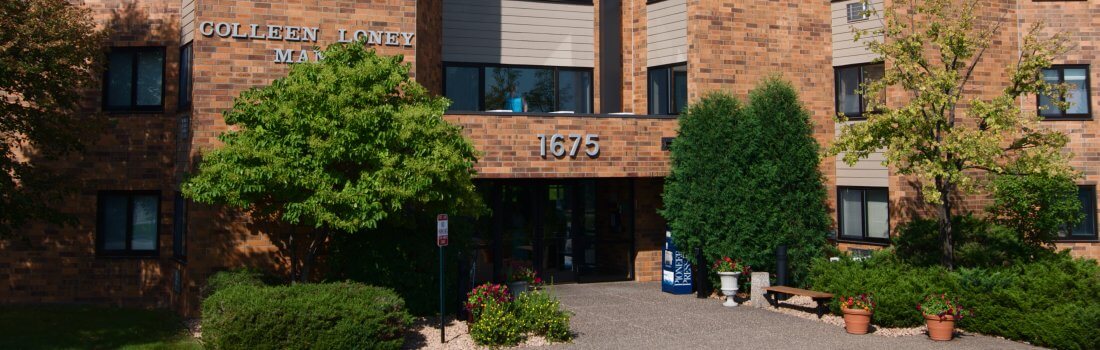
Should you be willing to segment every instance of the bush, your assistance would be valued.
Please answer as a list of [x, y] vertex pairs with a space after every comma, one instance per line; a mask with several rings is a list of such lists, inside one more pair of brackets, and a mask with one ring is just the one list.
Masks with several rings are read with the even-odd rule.
[[206, 280], [206, 284], [203, 290], [203, 296], [207, 297], [222, 289], [238, 286], [251, 286], [255, 287], [264, 285], [264, 278], [263, 274], [257, 271], [248, 269], [239, 269], [237, 270], [223, 271], [215, 273]]
[[512, 307], [511, 303], [502, 303], [490, 302], [485, 305], [479, 317], [470, 327], [469, 331], [472, 338], [478, 345], [497, 346], [513, 346], [519, 343], [523, 339], [525, 331], [522, 323], [511, 309]]
[[[1010, 227], [966, 215], [953, 218], [953, 225], [956, 229], [954, 238], [956, 267], [1002, 267], [1048, 257], [1052, 254], [1048, 249], [1027, 243]], [[898, 258], [907, 263], [917, 266], [931, 266], [939, 264], [942, 251], [937, 221], [928, 219], [917, 219], [900, 226], [894, 242]]]
[[[862, 262], [844, 258], [840, 262], [816, 261], [811, 269], [810, 282], [813, 289], [841, 295], [860, 293], [874, 293], [878, 305], [873, 320], [875, 324], [886, 327], [908, 327], [921, 325], [923, 321], [916, 307], [927, 295], [942, 293], [958, 296], [960, 302], [973, 313], [959, 322], [959, 326], [965, 330], [1025, 341], [1037, 345], [1063, 349], [1100, 349], [1100, 302], [1100, 269], [1095, 260], [1074, 259], [1065, 252], [1038, 255], [1033, 262], [1017, 263], [1007, 267], [964, 268], [951, 272], [937, 266], [924, 267], [908, 264], [887, 249]], [[834, 301], [833, 312], [840, 311]]]
[[1048, 176], [1033, 174], [1031, 175], [1006, 175], [996, 176], [992, 181], [991, 191], [993, 202], [987, 209], [998, 223], [1010, 227], [1017, 233], [1020, 241], [1035, 247], [1051, 247], [1059, 232], [1068, 227], [1073, 227], [1081, 221], [1081, 202], [1078, 197], [1078, 189], [1073, 178], [1066, 176]]
[[560, 302], [545, 292], [532, 291], [521, 294], [514, 302], [516, 314], [525, 331], [546, 337], [548, 340], [557, 342], [568, 341], [572, 337], [569, 326], [570, 318], [569, 313], [561, 309]]
[[299, 284], [280, 286], [237, 285], [219, 289], [203, 302], [203, 340], [206, 346], [216, 349], [347, 349], [351, 348], [398, 349], [403, 345], [403, 334], [411, 319], [405, 310], [404, 301], [391, 290], [355, 283], [343, 282], [324, 284]]
[[[751, 92], [748, 105], [743, 107], [737, 99], [725, 93], [710, 93], [688, 107], [681, 117], [679, 134], [671, 149], [672, 170], [666, 179], [663, 197], [665, 206], [661, 213], [668, 220], [676, 243], [682, 251], [690, 252], [701, 246], [708, 261], [724, 256], [740, 259], [757, 271], [774, 270], [774, 253], [777, 246], [786, 244], [791, 265], [790, 276], [796, 284], [802, 282], [812, 259], [822, 256], [831, 222], [826, 206], [827, 197], [819, 164], [819, 146], [815, 140], [809, 114], [802, 106], [793, 87], [780, 79], [770, 77]], [[706, 263], [695, 261], [694, 254], [687, 254], [694, 263]]]

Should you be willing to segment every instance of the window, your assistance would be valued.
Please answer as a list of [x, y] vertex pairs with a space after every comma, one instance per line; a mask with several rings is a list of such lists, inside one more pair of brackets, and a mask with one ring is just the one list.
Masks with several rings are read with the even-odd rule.
[[164, 67], [165, 48], [161, 47], [129, 47], [119, 48], [112, 48], [108, 56], [108, 66], [105, 74], [103, 103], [105, 111], [163, 111]]
[[554, 112], [593, 113], [593, 86], [592, 69], [584, 68], [491, 65], [483, 64], [445, 64], [444, 95], [453, 101], [449, 111]]
[[1090, 186], [1078, 186], [1078, 196], [1081, 203], [1082, 220], [1076, 227], [1059, 233], [1059, 240], [1097, 240], [1096, 194], [1096, 186], [1088, 185]]
[[652, 115], [664, 115], [679, 114], [684, 106], [687, 104], [687, 68], [686, 64], [677, 64], [675, 65], [650, 68], [648, 74], [648, 113]]
[[97, 230], [97, 254], [103, 256], [134, 256], [149, 257], [156, 256], [158, 251], [159, 205], [159, 194], [154, 191], [150, 192], [146, 191], [139, 192], [127, 191], [108, 191], [100, 192], [98, 197]]
[[876, 64], [864, 64], [849, 66], [835, 68], [836, 109], [837, 113], [842, 113], [850, 119], [864, 119], [868, 104], [859, 92], [861, 85], [870, 82], [880, 79], [884, 76], [884, 67], [882, 63]]
[[839, 235], [840, 239], [878, 242], [885, 243], [889, 241], [889, 211], [888, 188], [839, 187], [838, 198], [839, 202], [838, 209]]
[[846, 4], [847, 14], [847, 20], [849, 23], [854, 22], [865, 20], [869, 18], [869, 14], [866, 12], [867, 10], [866, 4], [861, 1], [853, 3]]
[[[1091, 101], [1089, 86], [1089, 71], [1088, 66], [1080, 65], [1068, 65], [1064, 66], [1055, 66], [1049, 69], [1043, 69], [1042, 73], [1045, 81], [1051, 84], [1059, 84], [1064, 83], [1070, 85], [1065, 96], [1056, 96], [1040, 95], [1037, 101], [1041, 116], [1048, 119], [1087, 119], [1091, 117], [1090, 105]], [[1062, 110], [1054, 103], [1057, 101], [1069, 103], [1068, 109]]]
[[192, 99], [193, 53], [193, 45], [189, 43], [180, 48], [179, 75], [179, 83], [178, 110], [186, 110], [191, 107]]
[[174, 198], [173, 221], [173, 255], [177, 260], [186, 261], [186, 249], [187, 217], [187, 208], [186, 201], [181, 192], [175, 192]]

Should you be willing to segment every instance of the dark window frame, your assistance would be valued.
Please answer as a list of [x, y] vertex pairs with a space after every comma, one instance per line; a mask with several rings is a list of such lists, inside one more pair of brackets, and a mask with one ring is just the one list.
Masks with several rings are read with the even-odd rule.
[[[885, 73], [885, 67], [883, 62], [867, 62], [834, 67], [834, 114], [838, 116], [841, 112], [841, 98], [842, 94], [841, 87], [841, 78], [840, 71], [847, 69], [858, 68], [859, 74], [858, 80], [861, 84], [856, 89], [862, 89], [865, 80], [864, 73], [864, 67], [879, 65], [883, 66], [883, 70]], [[866, 120], [867, 111], [865, 110], [864, 95], [857, 92], [859, 109], [859, 113], [854, 115], [845, 114], [848, 120]]]
[[188, 201], [183, 196], [180, 191], [175, 191], [173, 199], [173, 257], [181, 263], [185, 263], [187, 259], [187, 246], [186, 241], [187, 237]]
[[193, 74], [194, 76], [193, 63], [194, 57], [193, 42], [189, 42], [179, 48], [178, 94], [177, 105], [177, 111], [186, 111], [191, 109], [193, 102]]
[[[648, 67], [646, 79], [647, 107], [647, 114], [652, 115], [679, 115], [683, 112], [683, 108], [688, 105], [680, 106], [676, 105], [675, 82], [675, 67], [681, 66], [685, 67], [685, 74], [687, 70], [687, 62], [674, 63]], [[669, 109], [669, 113], [657, 113], [652, 110], [649, 99], [653, 98], [650, 88], [651, 77], [655, 70], [667, 70], [666, 76], [668, 83], [668, 94], [664, 98]]]
[[[1091, 217], [1093, 222], [1091, 235], [1073, 235], [1073, 228], [1066, 229], [1066, 237], [1056, 237], [1054, 241], [1067, 243], [1078, 242], [1096, 242], [1100, 241], [1100, 235], [1098, 235], [1098, 224], [1096, 192], [1097, 186], [1093, 184], [1087, 185], [1078, 185], [1079, 192], [1083, 188], [1092, 193], [1092, 200], [1089, 204], [1090, 208], [1082, 208], [1082, 211], [1087, 213], [1083, 220], [1087, 220]], [[1082, 203], [1083, 206], [1087, 204]]]
[[155, 113], [164, 111], [167, 72], [166, 68], [168, 63], [165, 46], [132, 46], [128, 47], [112, 47], [107, 55], [108, 59], [113, 53], [128, 53], [136, 57], [139, 52], [159, 52], [162, 58], [160, 100], [157, 105], [143, 106], [136, 105], [137, 98], [138, 64], [137, 58], [132, 60], [131, 88], [130, 95], [131, 96], [130, 105], [122, 107], [109, 105], [109, 97], [110, 91], [109, 87], [110, 75], [110, 69], [104, 69], [102, 87], [103, 91], [102, 96], [102, 108], [104, 112], [119, 113], [127, 113], [138, 112]]
[[[888, 187], [858, 186], [837, 186], [836, 196], [837, 210], [837, 226], [836, 237], [837, 241], [861, 243], [868, 244], [889, 245], [891, 238], [891, 234], [892, 224], [890, 216], [890, 195]], [[867, 199], [866, 190], [880, 190], [886, 192], [887, 212], [887, 216], [886, 220], [887, 228], [887, 238], [868, 237], [868, 230]], [[862, 224], [862, 237], [856, 237], [844, 235], [844, 222], [843, 197], [842, 195], [845, 190], [857, 190], [861, 191]]]
[[[447, 87], [446, 70], [450, 67], [455, 67], [478, 68], [478, 95], [477, 100], [478, 110], [474, 111], [454, 110], [447, 109], [446, 113], [453, 113], [460, 114], [466, 112], [474, 112], [478, 113], [486, 111], [485, 100], [485, 68], [537, 69], [549, 69], [553, 71], [553, 79], [555, 106], [560, 102], [559, 72], [564, 71], [579, 71], [588, 72], [592, 79], [592, 93], [588, 102], [593, 111], [583, 112], [574, 111], [574, 114], [590, 114], [594, 112], [595, 108], [595, 79], [594, 68], [554, 66], [522, 65], [487, 63], [447, 62], [442, 62], [442, 96], [447, 97]], [[549, 112], [520, 112], [523, 113], [551, 113]]]
[[[1059, 115], [1044, 115], [1040, 107], [1042, 108], [1041, 99], [1037, 94], [1035, 99], [1036, 107], [1036, 113], [1044, 120], [1092, 120], [1092, 100], [1091, 77], [1091, 71], [1088, 64], [1064, 64], [1060, 65], [1053, 65], [1050, 67], [1041, 70], [1057, 70], [1059, 74], [1059, 79], [1058, 84], [1065, 83], [1065, 69], [1084, 69], [1085, 73], [1086, 111], [1085, 113], [1068, 114], [1061, 110]], [[1060, 100], [1064, 102], [1064, 96]]]
[[[96, 225], [95, 244], [97, 257], [104, 258], [159, 258], [160, 245], [161, 221], [161, 192], [154, 190], [103, 190], [97, 192]], [[133, 209], [135, 196], [156, 196], [156, 217], [153, 250], [133, 250], [131, 246], [133, 237]], [[126, 225], [126, 236], [125, 240], [126, 248], [119, 250], [109, 250], [105, 248], [104, 227], [104, 202], [106, 196], [127, 196]]]
[[[867, 4], [860, 1], [856, 2], [845, 4], [846, 19], [847, 23], [853, 23], [865, 21], [871, 17], [865, 13], [868, 8]], [[858, 5], [860, 8], [859, 14], [859, 18], [852, 18], [852, 10], [854, 5]]]

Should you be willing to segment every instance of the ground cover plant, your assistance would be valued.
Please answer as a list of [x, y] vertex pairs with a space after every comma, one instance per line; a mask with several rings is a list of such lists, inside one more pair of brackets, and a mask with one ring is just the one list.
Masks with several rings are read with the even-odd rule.
[[[916, 263], [904, 259], [892, 247], [873, 254], [871, 258], [859, 261], [844, 257], [835, 263], [822, 259], [815, 262], [811, 270], [809, 281], [813, 289], [843, 295], [856, 292], [873, 293], [876, 297], [875, 324], [885, 327], [911, 327], [923, 324], [921, 312], [915, 307], [928, 296], [946, 293], [958, 299], [969, 312], [958, 324], [961, 329], [1025, 341], [1036, 345], [1062, 349], [1100, 349], [1100, 301], [1100, 268], [1095, 260], [1072, 258], [1065, 252], [1043, 254], [1028, 260], [1019, 259], [1007, 266], [994, 264], [959, 268], [952, 272], [939, 265], [935, 258]], [[839, 304], [833, 302], [833, 312], [839, 312]]]
[[166, 349], [203, 349], [199, 341], [191, 336], [182, 322], [175, 314], [167, 310], [148, 310], [85, 306], [2, 306], [0, 310], [0, 349]]
[[400, 349], [404, 342], [404, 334], [412, 319], [406, 311], [404, 301], [390, 289], [349, 282], [277, 285], [272, 286], [238, 283], [217, 289], [203, 303], [203, 342], [210, 349], [248, 349], [259, 348], [282, 349], [348, 349], [359, 348], [382, 349]]
[[534, 290], [522, 293], [513, 299], [506, 286], [496, 284], [486, 283], [469, 292], [465, 306], [471, 312], [473, 322], [470, 326], [470, 336], [477, 344], [485, 346], [512, 346], [517, 344], [529, 335], [541, 336], [552, 342], [567, 342], [573, 337], [569, 326], [570, 314], [561, 308], [560, 302], [546, 291]]

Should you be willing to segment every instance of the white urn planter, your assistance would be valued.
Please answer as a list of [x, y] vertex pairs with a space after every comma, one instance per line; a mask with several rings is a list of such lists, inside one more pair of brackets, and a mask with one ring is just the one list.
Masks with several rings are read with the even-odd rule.
[[738, 289], [738, 278], [741, 272], [718, 272], [721, 282], [721, 289], [727, 300], [722, 304], [727, 307], [734, 307], [738, 305], [734, 300], [734, 296]]
[[528, 289], [528, 283], [525, 281], [516, 281], [508, 283], [508, 287], [512, 295], [513, 299], [518, 298], [520, 294], [526, 292]]

